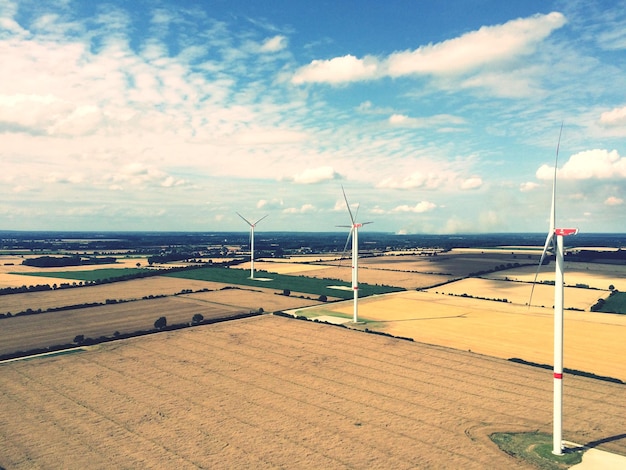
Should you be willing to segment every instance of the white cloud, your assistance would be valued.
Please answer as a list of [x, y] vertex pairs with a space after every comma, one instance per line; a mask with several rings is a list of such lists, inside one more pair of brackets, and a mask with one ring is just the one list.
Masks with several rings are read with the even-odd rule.
[[472, 190], [480, 188], [482, 186], [483, 182], [481, 177], [474, 176], [466, 179], [462, 181], [460, 187], [464, 190]]
[[515, 56], [528, 54], [534, 50], [537, 44], [566, 23], [566, 19], [561, 13], [553, 12], [547, 15], [535, 15], [531, 17], [513, 20], [501, 25], [491, 26], [483, 26], [479, 30], [470, 32], [456, 38], [439, 43], [421, 47], [415, 50], [395, 53], [388, 58], [387, 64], [389, 76], [398, 76], [412, 74], [438, 74], [461, 73], [492, 63], [511, 60]]
[[502, 62], [510, 61], [515, 57], [532, 53], [540, 42], [566, 23], [564, 15], [556, 11], [545, 15], [537, 15], [527, 18], [516, 19], [500, 25], [486, 26], [453, 39], [420, 47], [416, 50], [397, 52], [382, 60], [370, 56], [360, 59], [352, 55], [348, 55], [325, 60], [315, 60], [297, 70], [291, 82], [297, 85], [314, 82], [334, 84], [365, 80], [387, 76], [395, 77], [413, 74], [432, 74], [436, 75], [459, 74], [474, 70], [480, 67]]
[[389, 117], [389, 123], [394, 126], [398, 127], [415, 128], [421, 128], [448, 125], [460, 125], [465, 123], [464, 119], [456, 116], [445, 114], [441, 114], [427, 117], [419, 118], [410, 117], [402, 114], [394, 114]]
[[609, 196], [604, 202], [605, 205], [611, 206], [615, 206], [622, 205], [625, 201], [621, 198], [613, 196]]
[[374, 78], [378, 71], [378, 65], [376, 59], [369, 57], [363, 59], [359, 59], [351, 55], [325, 60], [313, 60], [309, 65], [299, 68], [294, 75], [291, 82], [297, 85], [317, 82], [324, 83], [337, 84]]
[[399, 189], [414, 189], [418, 188], [435, 189], [441, 186], [445, 180], [441, 174], [433, 172], [430, 172], [425, 174], [418, 171], [401, 178], [388, 177], [379, 182], [376, 187], [378, 188]]
[[[610, 151], [603, 149], [595, 149], [580, 152], [571, 156], [569, 159], [557, 173], [558, 178], [568, 180], [605, 179], [619, 179], [626, 178], [626, 157], [620, 157], [617, 150]], [[548, 165], [543, 165], [537, 170], [536, 175], [538, 179], [549, 180], [553, 179], [554, 173], [554, 168]]]
[[257, 202], [256, 207], [259, 209], [277, 209], [282, 207], [284, 203], [282, 199], [273, 199], [269, 201], [264, 199], [262, 199]]
[[175, 178], [172, 176], [168, 176], [159, 184], [163, 187], [165, 187], [170, 188], [168, 187], [182, 186], [186, 184], [186, 181], [183, 179], [179, 179]]
[[427, 201], [422, 201], [413, 206], [405, 205], [401, 205], [394, 208], [391, 212], [403, 212], [422, 213], [431, 211], [435, 209], [437, 205], [431, 202]]
[[331, 166], [324, 166], [316, 168], [307, 169], [293, 176], [292, 181], [298, 184], [314, 184], [326, 181], [341, 179], [341, 175], [335, 171]]
[[502, 71], [492, 72], [483, 72], [472, 76], [462, 81], [458, 86], [463, 89], [472, 88], [478, 88], [487, 89], [497, 96], [508, 98], [518, 98], [530, 96], [536, 96], [542, 92], [537, 86], [533, 84], [533, 72], [537, 70], [531, 69], [521, 70], [517, 69], [513, 72]]
[[523, 192], [527, 192], [535, 190], [536, 188], [540, 186], [540, 185], [534, 182], [525, 182], [521, 184], [520, 185], [520, 191]]
[[123, 184], [129, 184], [132, 186], [141, 186], [145, 185], [158, 186], [168, 188], [185, 185], [187, 184], [185, 180], [177, 178], [162, 171], [155, 167], [138, 162], [135, 162], [122, 166], [117, 172], [105, 174], [102, 179], [108, 186], [111, 190], [120, 190], [124, 188]]
[[272, 52], [276, 52], [285, 49], [287, 46], [287, 37], [280, 35], [276, 35], [276, 36], [266, 39], [260, 47], [260, 51], [266, 53]]
[[316, 210], [315, 206], [311, 204], [305, 204], [300, 207], [301, 208], [290, 207], [292, 208], [287, 208], [283, 210], [283, 213], [288, 214], [303, 214], [313, 212]]
[[626, 106], [619, 108], [615, 108], [610, 111], [604, 112], [601, 115], [599, 120], [601, 125], [609, 127], [612, 126], [621, 126], [626, 125]]
[[45, 181], [50, 183], [73, 184], [79, 184], [85, 181], [84, 175], [77, 173], [65, 173], [53, 172], [48, 175], [45, 179]]

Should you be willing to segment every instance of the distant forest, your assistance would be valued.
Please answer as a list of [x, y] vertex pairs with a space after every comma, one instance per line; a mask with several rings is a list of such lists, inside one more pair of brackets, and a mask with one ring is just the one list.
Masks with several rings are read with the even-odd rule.
[[[174, 251], [189, 253], [202, 252], [210, 256], [218, 256], [224, 251], [223, 247], [232, 245], [247, 246], [249, 242], [249, 232], [48, 232], [0, 231], [0, 250], [35, 253], [57, 253], [61, 250], [90, 253], [94, 255], [118, 255], [122, 253], [153, 255], [165, 255]], [[361, 252], [399, 250], [418, 248], [436, 248], [447, 250], [454, 248], [473, 248], [501, 246], [543, 246], [546, 235], [542, 233], [505, 233], [444, 235], [412, 234], [404, 235], [364, 230], [359, 233]], [[268, 256], [279, 257], [286, 254], [301, 253], [318, 253], [342, 251], [346, 241], [347, 232], [264, 232], [260, 230], [255, 233], [255, 250], [259, 257]], [[626, 247], [626, 234], [581, 233], [574, 237], [566, 237], [567, 245], [583, 247], [580, 256], [596, 256], [598, 252], [585, 250], [584, 247]], [[620, 260], [626, 254], [619, 253]], [[601, 256], [616, 256], [605, 254]]]

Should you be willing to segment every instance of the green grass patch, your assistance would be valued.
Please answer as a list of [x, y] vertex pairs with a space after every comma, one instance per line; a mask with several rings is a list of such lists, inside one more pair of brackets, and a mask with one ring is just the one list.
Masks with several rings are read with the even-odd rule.
[[295, 311], [295, 315], [305, 317], [313, 320], [319, 317], [324, 316], [328, 316], [340, 318], [352, 319], [352, 315], [344, 314], [333, 310], [325, 309], [321, 309], [317, 307], [313, 309], [301, 309]]
[[[256, 279], [249, 279], [249, 270], [213, 267], [207, 267], [196, 269], [164, 274], [168, 276], [189, 279], [210, 281], [231, 284], [255, 287], [263, 287], [280, 290], [286, 290], [318, 296], [323, 295], [345, 299], [353, 298], [352, 290], [329, 289], [329, 285], [346, 286], [351, 284], [338, 280], [313, 278], [301, 276], [293, 276], [259, 271], [255, 272], [255, 278], [267, 278], [272, 280], [264, 281]], [[363, 284], [359, 284], [359, 297], [364, 297], [372, 295], [401, 291], [405, 289], [395, 287]]]
[[606, 313], [613, 313], [626, 314], [626, 292], [613, 292], [605, 301], [602, 307], [598, 311]]
[[581, 462], [584, 450], [580, 448], [564, 450], [564, 454], [559, 456], [552, 454], [552, 448], [553, 444], [551, 435], [537, 432], [528, 432], [524, 433], [495, 433], [490, 435], [491, 440], [498, 445], [501, 450], [511, 455], [528, 462], [543, 470], [555, 470], [566, 469]]
[[11, 273], [14, 274], [42, 277], [62, 278], [65, 279], [86, 281], [107, 280], [135, 275], [139, 273], [148, 271], [149, 270], [138, 268], [105, 268], [101, 269], [78, 271], [41, 271], [29, 273]]

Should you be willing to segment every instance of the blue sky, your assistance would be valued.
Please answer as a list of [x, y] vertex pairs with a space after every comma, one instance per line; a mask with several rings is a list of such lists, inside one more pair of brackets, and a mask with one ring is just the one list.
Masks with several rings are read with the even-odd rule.
[[492, 0], [288, 1], [197, 0], [157, 1], [0, 1], [0, 162], [0, 230], [121, 230], [246, 231], [236, 211], [253, 220], [269, 214], [257, 230], [332, 231], [348, 220], [341, 190], [343, 186], [360, 219], [375, 222], [368, 230], [408, 233], [544, 232], [548, 225], [552, 169], [561, 122], [563, 127], [558, 166], [557, 224], [591, 232], [626, 232], [626, 1], [511, 1]]

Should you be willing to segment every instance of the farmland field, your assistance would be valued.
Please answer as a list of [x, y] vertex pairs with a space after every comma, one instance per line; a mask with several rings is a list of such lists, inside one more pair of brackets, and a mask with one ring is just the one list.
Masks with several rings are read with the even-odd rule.
[[[59, 284], [74, 281], [81, 281], [80, 274], [77, 274], [78, 278], [73, 278], [69, 273], [109, 268], [110, 269], [136, 269], [137, 262], [142, 266], [148, 266], [147, 258], [143, 257], [122, 258], [118, 259], [116, 263], [110, 264], [91, 265], [81, 266], [70, 266], [62, 268], [63, 273], [63, 277], [55, 277], [51, 272], [60, 270], [58, 268], [52, 269], [47, 273], [44, 269], [37, 267], [22, 265], [22, 261], [30, 256], [0, 255], [0, 288], [5, 287], [19, 287], [23, 285], [28, 285], [41, 283], [50, 284]], [[31, 276], [35, 272], [41, 279]]]
[[[195, 269], [195, 270], [175, 272], [167, 275], [168, 277], [225, 282], [249, 286], [261, 286], [281, 290], [287, 289], [292, 291], [320, 296], [321, 295], [349, 298], [353, 295], [350, 288], [346, 292], [328, 287], [335, 284], [336, 282], [321, 278], [288, 275], [275, 273], [270, 274], [263, 272], [257, 272], [254, 279], [249, 278], [249, 272], [241, 269], [207, 268]], [[360, 285], [359, 294], [363, 296], [392, 292], [403, 290], [399, 288], [364, 283]], [[345, 282], [346, 288], [351, 284]]]
[[76, 335], [82, 335], [91, 338], [97, 338], [101, 336], [113, 336], [116, 331], [123, 334], [153, 329], [155, 320], [162, 316], [166, 316], [168, 324], [190, 323], [194, 314], [199, 313], [206, 319], [229, 317], [243, 313], [255, 312], [262, 308], [269, 311], [285, 309], [314, 304], [311, 300], [277, 295], [273, 292], [245, 289], [227, 289], [217, 291], [203, 292], [153, 299], [143, 300], [32, 315], [17, 316], [0, 320], [0, 354], [71, 343]]
[[[468, 278], [430, 289], [428, 291], [461, 296], [465, 295], [478, 298], [505, 299], [512, 303], [522, 305], [528, 304], [532, 287], [532, 283], [506, 281], [493, 279]], [[606, 297], [608, 292], [594, 289], [566, 287], [564, 295], [564, 309], [579, 309], [589, 311], [590, 307], [601, 297]], [[547, 284], [536, 284], [533, 292], [532, 305], [537, 306], [542, 306], [551, 308], [554, 304], [554, 286]]]
[[228, 284], [156, 276], [154, 277], [76, 288], [60, 289], [47, 291], [22, 293], [0, 296], [0, 313], [10, 312], [15, 313], [25, 310], [29, 308], [35, 311], [39, 309], [44, 310], [71, 305], [76, 305], [88, 303], [104, 303], [107, 299], [124, 300], [140, 299], [147, 296], [172, 295], [186, 289], [196, 290], [205, 289], [216, 290], [224, 287]]
[[[418, 341], [503, 358], [518, 358], [541, 364], [553, 364], [553, 312], [551, 308], [528, 307], [506, 303], [445, 295], [428, 292], [403, 292], [363, 299], [359, 303], [359, 319], [366, 321], [361, 327], [398, 336], [412, 338]], [[568, 368], [620, 379], [626, 382], [626, 365], [624, 361], [626, 329], [626, 315], [570, 311], [565, 311], [564, 365]], [[352, 302], [343, 302], [337, 304], [323, 305], [293, 312], [311, 318], [319, 316], [336, 314], [350, 317], [352, 310]]]
[[[564, 280], [566, 285], [573, 286], [577, 284], [585, 284], [592, 288], [599, 289], [607, 291], [610, 285], [621, 291], [626, 291], [626, 265], [591, 263], [565, 262], [565, 267]], [[493, 279], [506, 279], [527, 282], [532, 282], [535, 276], [537, 268], [536, 266], [525, 266], [487, 274], [482, 277]], [[547, 281], [554, 281], [555, 271], [555, 264], [551, 263], [542, 267], [537, 278], [538, 282]]]
[[[476, 354], [367, 334], [337, 327], [264, 315], [264, 316], [104, 344], [75, 354], [0, 364], [0, 435], [3, 443], [0, 466], [12, 469], [49, 468], [406, 468], [531, 468], [500, 451], [487, 437], [495, 431], [550, 431], [552, 383], [542, 370]], [[564, 395], [564, 438], [583, 444], [599, 442], [602, 449], [625, 454], [626, 387], [581, 377], [567, 377]]]
[[[428, 287], [450, 281], [459, 277], [451, 275], [432, 273], [411, 272], [408, 265], [403, 271], [401, 266], [397, 265], [395, 270], [374, 268], [369, 268], [365, 259], [359, 261], [359, 282], [371, 285], [388, 285], [404, 289], [412, 289]], [[284, 263], [266, 262], [255, 262], [255, 268], [263, 269], [271, 273], [281, 273], [306, 276], [310, 278], [323, 279], [338, 279], [346, 283], [351, 283], [351, 265], [349, 261], [344, 260], [341, 265]], [[249, 263], [238, 265], [238, 268], [249, 270]]]

